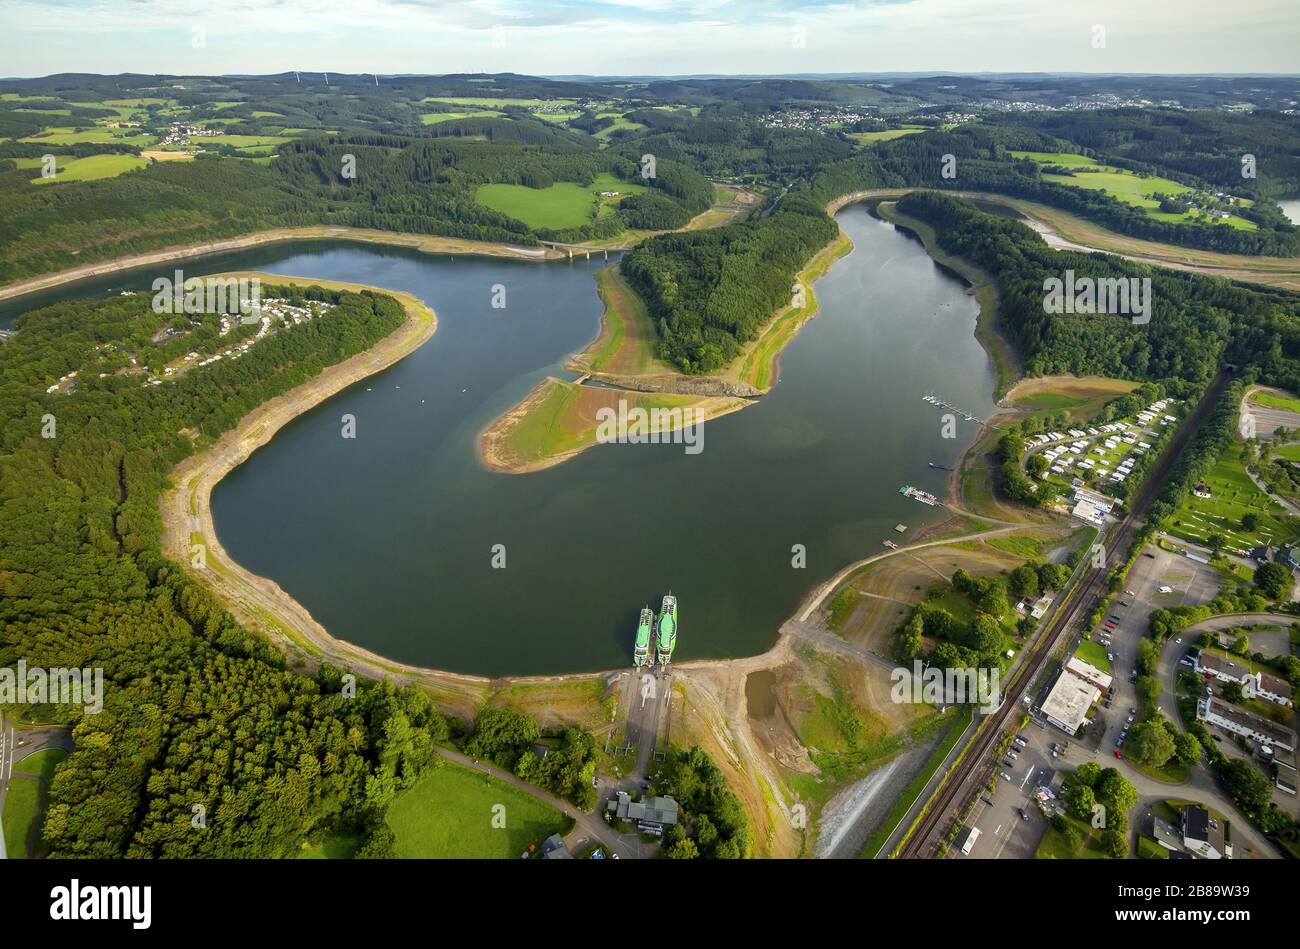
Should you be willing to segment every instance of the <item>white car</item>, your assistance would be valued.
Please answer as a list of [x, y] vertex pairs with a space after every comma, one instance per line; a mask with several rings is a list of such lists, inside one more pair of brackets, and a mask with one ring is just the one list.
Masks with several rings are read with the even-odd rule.
[[1181, 644], [1182, 640], [1182, 638], [1180, 637], [1176, 637], [1175, 639], [1175, 643], [1177, 644]]

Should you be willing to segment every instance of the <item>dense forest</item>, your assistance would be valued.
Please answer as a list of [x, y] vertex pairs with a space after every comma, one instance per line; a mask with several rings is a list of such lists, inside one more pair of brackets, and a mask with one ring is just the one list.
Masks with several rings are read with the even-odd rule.
[[[205, 156], [190, 162], [164, 162], [111, 178], [45, 187], [30, 186], [31, 170], [0, 170], [0, 283], [89, 261], [124, 255], [170, 245], [232, 236], [272, 227], [331, 224], [525, 244], [535, 244], [538, 238], [575, 241], [611, 236], [626, 227], [679, 227], [712, 203], [712, 185], [694, 170], [670, 160], [658, 160], [655, 178], [642, 178], [635, 157], [612, 149], [600, 151], [572, 145], [528, 145], [513, 141], [483, 142], [452, 139], [412, 139], [362, 134], [340, 138], [298, 140], [282, 145], [278, 159], [266, 166], [231, 157]], [[653, 190], [602, 219], [564, 231], [530, 230], [525, 224], [474, 201], [478, 186], [488, 183], [520, 184], [542, 189], [560, 180], [589, 184], [601, 172], [649, 186]], [[24, 157], [39, 145], [0, 145], [0, 157]], [[343, 177], [344, 155], [355, 156], [355, 177]]]
[[[417, 689], [360, 683], [352, 696], [338, 671], [325, 666], [313, 679], [290, 671], [269, 641], [244, 631], [207, 591], [161, 554], [159, 499], [171, 467], [197, 446], [206, 445], [254, 406], [314, 376], [325, 366], [368, 348], [403, 322], [403, 309], [392, 297], [276, 286], [276, 296], [336, 303], [327, 316], [268, 337], [238, 361], [227, 360], [158, 387], [142, 386], [138, 374], [53, 395], [31, 381], [33, 365], [45, 374], [76, 363], [106, 340], [129, 338], [148, 297], [62, 303], [21, 316], [17, 332], [0, 350], [0, 663], [104, 669], [104, 710], [75, 721], [75, 750], [53, 780], [44, 835], [53, 856], [286, 856], [310, 836], [334, 828], [370, 836], [382, 823], [388, 802], [432, 761], [434, 742], [447, 740], [448, 724]], [[77, 713], [55, 708], [56, 718]]]
[[660, 236], [641, 243], [624, 257], [621, 270], [644, 299], [658, 328], [660, 356], [687, 372], [707, 372], [720, 368], [737, 355], [742, 344], [752, 339], [777, 309], [789, 303], [794, 277], [813, 254], [837, 235], [837, 225], [815, 204], [802, 197], [784, 200], [772, 215], [713, 230]]
[[[1088, 374], [1164, 382], [1164, 391], [1180, 399], [1201, 392], [1227, 361], [1240, 366], [1255, 365], [1271, 383], [1288, 389], [1300, 385], [1300, 296], [1292, 293], [1137, 264], [1108, 255], [1050, 250], [1038, 235], [1022, 223], [982, 212], [969, 202], [936, 192], [913, 192], [897, 202], [899, 212], [931, 224], [943, 249], [973, 262], [998, 278], [1001, 327], [1021, 348], [1027, 375]], [[1066, 270], [1073, 270], [1077, 278], [1149, 278], [1152, 282], [1152, 308], [1149, 325], [1136, 324], [1127, 316], [1046, 313], [1044, 281], [1062, 277]]]

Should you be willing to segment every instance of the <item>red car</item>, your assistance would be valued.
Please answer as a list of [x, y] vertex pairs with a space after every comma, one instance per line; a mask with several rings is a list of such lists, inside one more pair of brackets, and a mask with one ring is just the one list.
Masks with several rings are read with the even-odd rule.
[[1122, 752], [1119, 750], [1115, 750], [1114, 754], [1117, 759], [1122, 759]]

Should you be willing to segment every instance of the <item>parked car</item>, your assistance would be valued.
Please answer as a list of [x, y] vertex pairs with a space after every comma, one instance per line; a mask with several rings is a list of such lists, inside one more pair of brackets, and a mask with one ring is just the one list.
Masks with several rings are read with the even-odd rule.
[[1028, 814], [1023, 808], [1019, 808], [1018, 811], [1022, 821], [1027, 821], [1030, 819]]
[[1175, 638], [1175, 643], [1177, 644], [1181, 644], [1182, 640], [1181, 636]]
[[1011, 781], [1011, 776], [1005, 771], [1000, 773], [1001, 778], [1009, 782]]
[[981, 800], [986, 804], [993, 807], [994, 801], [985, 795], [981, 796]]
[[1115, 750], [1114, 754], [1117, 759], [1122, 759], [1122, 752], [1119, 750]]

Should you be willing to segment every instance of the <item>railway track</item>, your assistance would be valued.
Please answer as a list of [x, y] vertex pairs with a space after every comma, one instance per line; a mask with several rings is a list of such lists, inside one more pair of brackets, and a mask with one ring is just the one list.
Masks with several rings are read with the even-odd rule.
[[[900, 847], [900, 857], [913, 858], [932, 853], [935, 832], [957, 816], [957, 808], [976, 792], [974, 776], [981, 773], [981, 767], [1013, 714], [1020, 714], [1021, 700], [1027, 688], [1035, 681], [1059, 646], [1078, 628], [1076, 621], [1081, 615], [1085, 618], [1105, 591], [1107, 569], [1090, 567], [1057, 610], [1048, 627], [1031, 648], [1029, 657], [1013, 676], [999, 708], [983, 720], [967, 751], [937, 790], [921, 820]], [[1215, 405], [1228, 381], [1227, 374], [1221, 374], [1164, 451], [1123, 520], [1109, 532], [1103, 544], [1109, 563], [1121, 563], [1127, 560], [1133, 540], [1176, 461]]]

